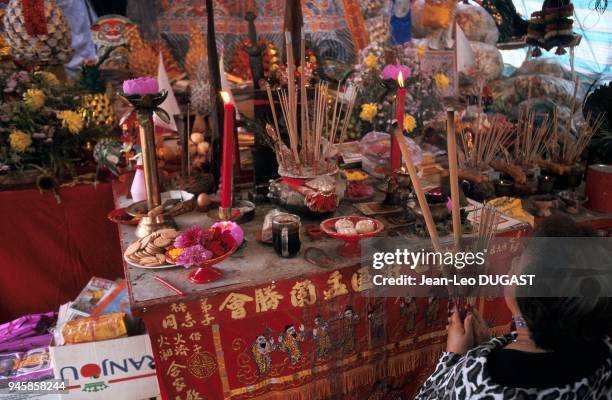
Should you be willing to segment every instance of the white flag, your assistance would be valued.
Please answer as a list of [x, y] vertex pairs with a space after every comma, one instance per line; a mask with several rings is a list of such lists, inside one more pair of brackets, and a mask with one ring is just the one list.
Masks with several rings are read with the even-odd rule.
[[154, 115], [154, 124], [174, 131], [178, 131], [174, 119], [174, 115], [180, 114], [180, 110], [166, 71], [164, 65], [162, 53], [160, 51], [159, 57], [158, 76], [157, 78], [160, 91], [165, 89], [168, 93], [166, 100], [159, 106], [167, 112], [170, 118], [169, 124], [164, 122]]
[[460, 26], [456, 22], [456, 41], [457, 63], [457, 70], [460, 72], [465, 72], [474, 65], [474, 58], [471, 46], [468, 40]]

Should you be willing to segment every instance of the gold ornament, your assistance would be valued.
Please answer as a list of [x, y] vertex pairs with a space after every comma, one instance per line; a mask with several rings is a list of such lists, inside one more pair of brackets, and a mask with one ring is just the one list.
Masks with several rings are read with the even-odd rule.
[[63, 64], [70, 60], [73, 50], [71, 45], [72, 41], [70, 26], [59, 6], [52, 0], [44, 0], [42, 14], [47, 23], [41, 27], [36, 25], [35, 29], [43, 29], [45, 33], [29, 34], [24, 15], [23, 2], [20, 0], [10, 0], [6, 8], [6, 13], [4, 17], [4, 25], [6, 32], [6, 40], [11, 49], [11, 53], [16, 59], [30, 62], [36, 64]]
[[185, 58], [185, 66], [189, 77], [193, 79], [197, 73], [200, 61], [207, 59], [208, 53], [204, 36], [198, 26], [195, 23], [189, 26], [189, 49]]

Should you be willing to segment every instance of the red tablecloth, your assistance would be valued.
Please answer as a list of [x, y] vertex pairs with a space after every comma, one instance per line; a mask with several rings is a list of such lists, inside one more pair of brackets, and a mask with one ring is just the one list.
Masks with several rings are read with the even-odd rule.
[[25, 190], [0, 192], [0, 271], [2, 275], [0, 282], [0, 323], [28, 313], [57, 310], [60, 304], [75, 298], [91, 277], [96, 276], [113, 279], [123, 276], [121, 252], [117, 238], [118, 234], [117, 227], [105, 217], [114, 207], [111, 184], [98, 184], [95, 189], [92, 184], [59, 189], [61, 203], [50, 193], [41, 194], [38, 190]]

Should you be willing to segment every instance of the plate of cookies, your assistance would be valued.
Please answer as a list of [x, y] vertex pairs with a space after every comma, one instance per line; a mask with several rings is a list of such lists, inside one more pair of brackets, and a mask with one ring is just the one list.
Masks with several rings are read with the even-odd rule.
[[172, 268], [177, 266], [176, 264], [167, 262], [166, 252], [172, 247], [174, 240], [180, 233], [174, 229], [162, 229], [140, 239], [130, 244], [124, 252], [124, 258], [126, 262], [135, 267], [150, 269], [155, 269]]

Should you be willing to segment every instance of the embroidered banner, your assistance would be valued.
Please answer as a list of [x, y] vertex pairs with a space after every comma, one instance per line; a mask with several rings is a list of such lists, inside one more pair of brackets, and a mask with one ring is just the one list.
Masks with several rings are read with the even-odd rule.
[[[248, 399], [273, 397], [282, 391], [284, 398], [318, 398], [331, 395], [348, 396], [364, 386], [369, 388], [382, 378], [400, 378], [412, 373], [423, 377], [434, 364], [445, 345], [448, 300], [440, 298], [374, 298], [363, 295], [370, 287], [369, 269], [356, 266], [229, 292], [210, 297], [168, 304], [149, 309], [143, 316], [152, 342], [161, 390], [165, 399]], [[502, 298], [474, 300], [474, 306], [479, 308], [493, 330], [499, 333], [509, 330], [510, 315]], [[495, 254], [496, 262], [508, 262], [515, 255], [510, 251]], [[402, 389], [411, 393], [417, 388], [414, 378], [409, 386]]]

